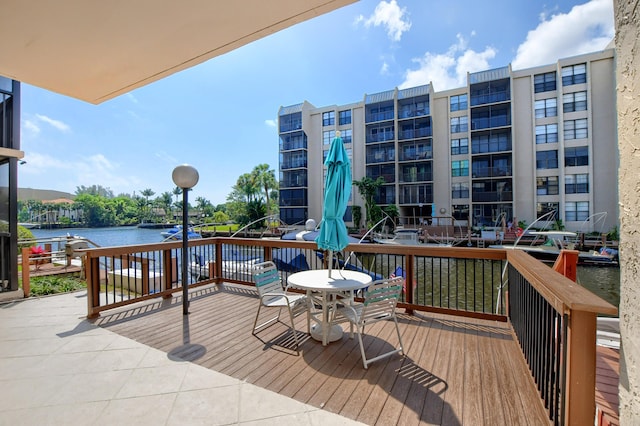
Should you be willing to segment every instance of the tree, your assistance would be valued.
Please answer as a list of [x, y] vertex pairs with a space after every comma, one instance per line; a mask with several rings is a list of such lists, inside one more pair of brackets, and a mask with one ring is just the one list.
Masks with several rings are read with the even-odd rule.
[[154, 191], [148, 188], [141, 191], [141, 195], [146, 198], [145, 199], [144, 209], [146, 210], [145, 219], [149, 219], [150, 217], [148, 206], [149, 206], [149, 197], [153, 196], [155, 193]]
[[380, 208], [375, 202], [374, 197], [379, 187], [385, 183], [384, 179], [380, 176], [375, 180], [368, 177], [364, 177], [360, 180], [354, 180], [353, 183], [357, 187], [360, 194], [363, 198], [365, 202], [367, 228], [369, 228], [379, 221], [382, 217], [382, 212]]
[[84, 194], [95, 195], [101, 196], [107, 198], [113, 198], [114, 196], [113, 192], [110, 188], [105, 188], [99, 185], [93, 185], [89, 187], [86, 187], [82, 185], [77, 187], [76, 188], [76, 195], [80, 195]]
[[266, 207], [266, 215], [269, 215], [271, 210], [270, 194], [271, 194], [273, 190], [278, 188], [278, 183], [275, 176], [275, 172], [273, 169], [269, 169], [269, 164], [260, 164], [254, 168], [252, 172], [252, 176], [254, 180], [255, 185], [261, 188], [264, 192], [265, 201]]
[[392, 219], [390, 227], [391, 227], [391, 230], [395, 229], [396, 224], [396, 220], [399, 216], [399, 211], [398, 207], [394, 204], [391, 204], [386, 207], [385, 206], [384, 213], [385, 213]]
[[171, 208], [173, 203], [172, 198], [173, 194], [172, 193], [167, 191], [168, 192], [163, 192], [157, 199], [158, 205], [165, 210], [165, 215], [170, 214], [171, 214]]

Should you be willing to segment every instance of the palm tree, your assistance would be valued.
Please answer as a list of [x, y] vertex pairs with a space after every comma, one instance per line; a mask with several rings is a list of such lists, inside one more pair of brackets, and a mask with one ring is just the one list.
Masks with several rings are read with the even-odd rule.
[[148, 188], [141, 191], [141, 195], [145, 197], [145, 205], [144, 210], [146, 211], [145, 218], [148, 219], [149, 217], [148, 211], [149, 197], [156, 195], [154, 191]]
[[163, 192], [158, 198], [157, 200], [160, 207], [164, 209], [165, 213], [165, 215], [171, 212], [172, 200], [172, 193], [170, 192]]
[[256, 184], [255, 180], [251, 174], [245, 173], [239, 177], [233, 189], [235, 190], [244, 197], [246, 202], [248, 203], [252, 201], [256, 198], [260, 191]]
[[270, 198], [270, 194], [272, 190], [278, 188], [278, 183], [275, 176], [275, 172], [273, 169], [269, 169], [269, 164], [260, 164], [253, 169], [252, 174], [256, 186], [259, 186], [264, 192], [265, 199], [266, 205], [266, 214], [269, 215], [271, 208]]

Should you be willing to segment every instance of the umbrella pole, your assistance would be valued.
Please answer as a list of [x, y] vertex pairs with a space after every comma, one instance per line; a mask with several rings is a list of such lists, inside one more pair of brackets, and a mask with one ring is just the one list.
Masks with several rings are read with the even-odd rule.
[[328, 275], [330, 279], [331, 277], [332, 265], [332, 261], [333, 251], [331, 250], [329, 250], [328, 261]]

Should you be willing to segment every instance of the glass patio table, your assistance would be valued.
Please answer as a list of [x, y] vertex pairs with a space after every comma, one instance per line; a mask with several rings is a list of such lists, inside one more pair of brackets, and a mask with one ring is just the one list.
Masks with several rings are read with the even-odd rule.
[[317, 270], [309, 270], [291, 274], [286, 281], [288, 286], [306, 291], [309, 298], [314, 306], [320, 306], [320, 312], [309, 312], [315, 323], [311, 328], [311, 337], [322, 342], [325, 346], [330, 342], [341, 339], [343, 334], [342, 327], [338, 325], [330, 326], [330, 314], [335, 307], [339, 296], [348, 298], [349, 302], [353, 301], [354, 292], [366, 287], [372, 282], [372, 278], [367, 274], [355, 271], [332, 269], [330, 278], [328, 269], [321, 269]]

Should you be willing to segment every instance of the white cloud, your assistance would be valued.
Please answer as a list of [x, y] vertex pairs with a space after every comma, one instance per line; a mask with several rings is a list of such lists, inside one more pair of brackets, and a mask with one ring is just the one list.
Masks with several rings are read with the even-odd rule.
[[277, 121], [273, 119], [267, 119], [266, 121], [265, 119], [265, 124], [269, 127], [275, 128], [277, 125]]
[[137, 98], [130, 92], [129, 91], [126, 95], [126, 96], [132, 103], [137, 104], [138, 102]]
[[380, 74], [383, 75], [388, 75], [389, 73], [389, 65], [384, 59], [380, 69]]
[[584, 4], [574, 6], [569, 13], [552, 14], [549, 18], [546, 13], [540, 15], [541, 21], [537, 27], [529, 32], [526, 39], [518, 48], [516, 56], [512, 63], [512, 69], [521, 69], [535, 66], [555, 63], [559, 59], [596, 51], [604, 49], [613, 38], [615, 33], [612, 0], [592, 0]]
[[387, 2], [383, 0], [376, 7], [372, 15], [367, 18], [361, 15], [356, 19], [356, 23], [363, 22], [365, 27], [375, 26], [374, 27], [382, 26], [386, 29], [387, 35], [392, 41], [400, 41], [402, 34], [410, 29], [412, 24], [406, 17], [406, 8], [400, 8], [395, 0]]
[[[62, 159], [49, 155], [36, 152], [27, 152], [25, 156], [26, 164], [20, 170], [21, 177], [20, 182], [21, 187], [56, 189], [73, 193], [78, 186], [100, 185], [106, 188], [110, 188], [115, 193], [131, 192], [131, 188], [136, 188], [146, 186], [137, 176], [123, 175], [119, 165], [112, 162], [102, 154], [97, 154], [87, 157], [66, 158]], [[57, 177], [52, 181], [50, 176]]]
[[406, 71], [404, 80], [398, 88], [414, 87], [434, 82], [435, 90], [440, 91], [465, 86], [466, 82], [467, 72], [474, 72], [489, 69], [489, 59], [494, 58], [497, 52], [493, 47], [486, 47], [481, 53], [467, 48], [468, 44], [462, 35], [457, 34], [457, 43], [453, 45], [444, 53], [438, 53], [426, 52], [422, 58], [414, 58], [413, 62], [418, 63], [418, 68]]
[[29, 120], [24, 120], [22, 129], [33, 134], [38, 134], [40, 133], [40, 129], [38, 125], [33, 121]]
[[70, 126], [63, 122], [58, 120], [53, 119], [47, 116], [39, 114], [36, 114], [35, 117], [40, 121], [46, 123], [59, 130], [63, 132], [68, 132], [71, 130]]
[[168, 164], [172, 164], [177, 165], [179, 164], [179, 161], [173, 156], [164, 151], [160, 151], [155, 153], [155, 156], [159, 159], [163, 161]]

